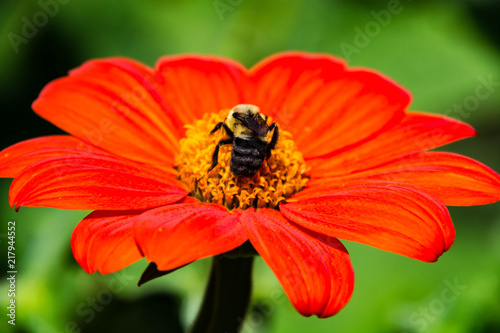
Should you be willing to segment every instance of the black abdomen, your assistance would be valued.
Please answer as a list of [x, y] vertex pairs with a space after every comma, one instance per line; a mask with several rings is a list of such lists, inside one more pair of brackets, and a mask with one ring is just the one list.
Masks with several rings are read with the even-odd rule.
[[262, 141], [257, 138], [244, 139], [240, 138], [235, 138], [231, 154], [230, 169], [235, 176], [250, 177], [254, 175], [260, 168], [266, 155], [267, 146], [268, 146], [267, 142]]

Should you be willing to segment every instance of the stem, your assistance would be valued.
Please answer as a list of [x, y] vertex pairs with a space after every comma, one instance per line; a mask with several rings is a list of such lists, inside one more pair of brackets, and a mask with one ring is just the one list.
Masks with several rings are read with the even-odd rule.
[[251, 278], [253, 257], [241, 258], [233, 259], [225, 257], [215, 256], [212, 263], [210, 277], [202, 305], [199, 313], [190, 332], [193, 333], [219, 333], [223, 332], [232, 333], [238, 333], [242, 329], [244, 318], [249, 306], [251, 293]]

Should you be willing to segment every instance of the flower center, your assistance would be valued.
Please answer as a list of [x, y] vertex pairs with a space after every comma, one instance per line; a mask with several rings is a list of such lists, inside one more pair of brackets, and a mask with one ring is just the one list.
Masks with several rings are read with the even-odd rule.
[[279, 139], [269, 158], [265, 158], [259, 170], [252, 177], [237, 177], [230, 171], [232, 143], [220, 146], [218, 157], [218, 164], [210, 171], [213, 155], [217, 145], [221, 141], [230, 137], [222, 127], [211, 135], [210, 133], [219, 122], [224, 122], [230, 110], [223, 110], [218, 113], [208, 113], [190, 125], [186, 125], [186, 137], [180, 140], [180, 151], [176, 158], [175, 163], [179, 173], [179, 179], [189, 186], [191, 191], [189, 195], [201, 201], [220, 204], [230, 209], [245, 209], [249, 207], [262, 208], [277, 208], [278, 204], [303, 188], [309, 179], [306, 175], [307, 168], [301, 152], [297, 149], [290, 133], [279, 128]]

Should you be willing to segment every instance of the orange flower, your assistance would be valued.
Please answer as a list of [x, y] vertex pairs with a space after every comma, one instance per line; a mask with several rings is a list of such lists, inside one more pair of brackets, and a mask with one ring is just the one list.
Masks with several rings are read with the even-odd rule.
[[[303, 315], [331, 316], [345, 306], [352, 294], [354, 277], [348, 253], [338, 238], [362, 243], [423, 261], [434, 261], [453, 244], [455, 232], [445, 205], [468, 206], [500, 201], [500, 176], [484, 165], [459, 154], [426, 151], [474, 135], [475, 131], [467, 124], [445, 117], [407, 110], [410, 103], [410, 93], [380, 74], [366, 69], [348, 69], [342, 60], [328, 55], [292, 52], [278, 54], [264, 60], [249, 70], [234, 61], [218, 57], [187, 55], [162, 58], [154, 69], [129, 59], [117, 58], [90, 61], [47, 85], [33, 105], [35, 112], [71, 135], [36, 138], [13, 145], [0, 153], [0, 177], [15, 177], [10, 190], [10, 206], [38, 206], [95, 211], [81, 221], [73, 233], [72, 246], [75, 258], [87, 272], [112, 273], [144, 258], [156, 264], [159, 270], [171, 270], [199, 259], [225, 253], [249, 241], [274, 272], [295, 308]], [[216, 143], [226, 135], [222, 130], [211, 136], [210, 132], [237, 104], [253, 104], [278, 125], [281, 140], [252, 178], [235, 177], [230, 171], [231, 145], [221, 146], [217, 167], [208, 173]]]

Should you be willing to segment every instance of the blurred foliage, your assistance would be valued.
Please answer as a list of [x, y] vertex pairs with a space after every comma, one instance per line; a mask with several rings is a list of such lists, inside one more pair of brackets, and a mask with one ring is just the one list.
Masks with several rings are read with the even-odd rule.
[[[319, 1], [211, 0], [207, 1], [57, 0], [24, 1], [3, 0], [0, 4], [0, 103], [2, 111], [1, 148], [27, 138], [62, 132], [33, 114], [30, 105], [45, 84], [88, 59], [118, 55], [131, 57], [152, 66], [163, 55], [191, 52], [214, 54], [230, 57], [250, 66], [270, 54], [284, 50], [300, 50], [328, 53], [348, 58], [350, 65], [369, 67], [381, 71], [409, 89], [414, 97], [412, 109], [446, 114], [472, 124], [479, 132], [479, 137], [450, 145], [444, 149], [469, 155], [500, 171], [500, 38], [498, 1]], [[457, 231], [455, 245], [437, 263], [427, 264], [346, 241], [356, 273], [356, 288], [349, 306], [330, 319], [303, 318], [292, 308], [273, 274], [261, 260], [257, 260], [252, 308], [242, 332], [500, 332], [500, 206], [496, 205], [450, 209]], [[72, 332], [76, 326], [83, 332], [134, 332], [147, 330], [153, 332], [180, 332], [196, 315], [207, 277], [207, 260], [200, 261], [138, 288], [136, 284], [147, 263], [142, 261], [120, 272], [105, 276], [86, 274], [72, 259], [70, 244], [71, 230], [87, 212], [72, 212], [41, 208], [22, 208], [18, 214], [9, 209], [7, 197], [10, 180], [0, 180], [0, 187], [0, 275], [6, 272], [6, 222], [16, 220], [17, 292], [17, 326], [8, 325], [4, 313], [0, 325], [0, 332]], [[476, 89], [485, 81], [493, 81], [488, 98], [477, 98]], [[0, 298], [3, 309], [8, 300], [6, 279], [2, 275]], [[28, 25], [36, 23], [31, 37], [23, 37]], [[463, 103], [469, 103], [469, 111], [456, 111]], [[25, 38], [21, 43], [12, 42], [15, 35]]]

